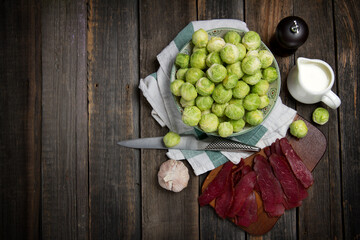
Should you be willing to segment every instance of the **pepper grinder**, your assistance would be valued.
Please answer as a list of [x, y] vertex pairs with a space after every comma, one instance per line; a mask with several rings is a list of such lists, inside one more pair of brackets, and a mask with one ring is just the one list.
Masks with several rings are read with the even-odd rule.
[[288, 56], [293, 54], [300, 46], [304, 44], [308, 37], [309, 33], [308, 25], [306, 23], [302, 18], [295, 16], [290, 16], [281, 20], [277, 26], [275, 33], [272, 37], [270, 41], [270, 45], [271, 49], [276, 55], [283, 56]]

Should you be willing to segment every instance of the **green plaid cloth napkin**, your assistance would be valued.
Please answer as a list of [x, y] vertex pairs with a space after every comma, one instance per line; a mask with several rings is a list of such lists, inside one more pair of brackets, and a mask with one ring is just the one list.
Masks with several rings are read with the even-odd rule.
[[[184, 45], [192, 38], [192, 34], [197, 30], [201, 28], [205, 30], [230, 27], [246, 31], [249, 31], [245, 23], [239, 20], [231, 19], [215, 19], [217, 20], [195, 21], [188, 24], [176, 37], [157, 57], [160, 64], [158, 71], [140, 80], [139, 88], [153, 109], [151, 114], [158, 123], [163, 127], [167, 126], [172, 131], [182, 134], [194, 134], [200, 138], [204, 137], [203, 133], [198, 131], [194, 128], [186, 125], [182, 122], [180, 112], [178, 111], [170, 91], [170, 73], [176, 56]], [[282, 104], [280, 98], [276, 103], [271, 113], [263, 123], [248, 133], [233, 138], [233, 140], [237, 140], [243, 143], [254, 145], [262, 148], [269, 145], [278, 138], [284, 137], [288, 128], [296, 114], [296, 111]], [[196, 175], [200, 175], [217, 167], [229, 160], [237, 164], [242, 158], [246, 158], [250, 153], [217, 152], [213, 151], [198, 151], [169, 149], [167, 156], [172, 159], [179, 160], [186, 159], [192, 167]]]

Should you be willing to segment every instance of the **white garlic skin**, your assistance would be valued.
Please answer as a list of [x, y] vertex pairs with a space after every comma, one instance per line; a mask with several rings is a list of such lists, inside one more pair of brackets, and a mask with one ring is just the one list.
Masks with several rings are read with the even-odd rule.
[[158, 174], [158, 181], [161, 187], [174, 192], [179, 192], [185, 188], [186, 187], [187, 187], [190, 176], [189, 175], [188, 169], [183, 163], [183, 162], [171, 159], [161, 164]]

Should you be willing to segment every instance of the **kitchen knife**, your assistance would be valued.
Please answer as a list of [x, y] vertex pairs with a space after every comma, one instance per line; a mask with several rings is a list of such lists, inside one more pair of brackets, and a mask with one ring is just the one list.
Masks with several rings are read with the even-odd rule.
[[[200, 141], [193, 136], [189, 135], [187, 136], [182, 136], [179, 144], [171, 148], [171, 149], [194, 150], [224, 151], [233, 152], [238, 152], [247, 151], [256, 152], [261, 151], [259, 147], [249, 145], [232, 140], [216, 137], [209, 137]], [[149, 149], [169, 149], [169, 148], [164, 145], [163, 141], [163, 137], [154, 137], [150, 138], [142, 138], [122, 141], [118, 142], [118, 145], [130, 148]]]

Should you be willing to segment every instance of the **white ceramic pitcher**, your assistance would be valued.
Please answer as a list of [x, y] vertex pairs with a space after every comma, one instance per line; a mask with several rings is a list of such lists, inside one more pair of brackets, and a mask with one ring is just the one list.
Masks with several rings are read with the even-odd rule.
[[298, 101], [307, 104], [311, 104], [316, 103], [322, 101], [331, 108], [335, 109], [340, 106], [341, 102], [340, 98], [333, 92], [331, 90], [335, 80], [335, 78], [333, 70], [329, 64], [321, 60], [317, 59], [310, 59], [302, 57], [298, 57], [296, 64], [289, 73], [287, 80], [287, 86], [291, 95]]

